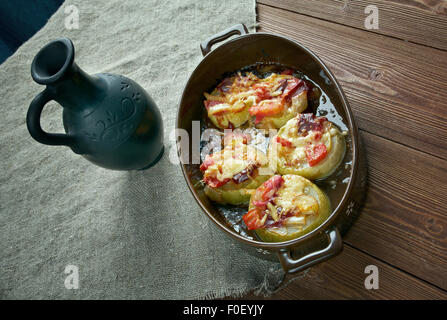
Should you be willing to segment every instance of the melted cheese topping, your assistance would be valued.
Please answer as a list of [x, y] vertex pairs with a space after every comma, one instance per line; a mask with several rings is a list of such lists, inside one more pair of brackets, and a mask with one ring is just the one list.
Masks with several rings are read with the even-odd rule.
[[283, 100], [281, 96], [285, 88], [282, 84], [284, 80], [295, 79], [292, 75], [274, 74], [260, 81], [268, 83], [268, 87], [270, 90], [271, 100], [277, 102], [282, 103], [283, 107], [281, 112], [263, 117], [256, 125], [257, 128], [264, 129], [276, 129], [281, 127], [289, 120], [294, 117], [299, 113], [304, 111], [307, 107], [308, 104], [307, 99], [307, 91], [304, 91], [298, 94], [293, 94], [290, 100]]
[[[217, 127], [222, 128], [238, 127], [242, 125], [251, 118], [248, 110], [253, 106], [258, 105], [262, 108], [264, 102], [269, 101], [279, 105], [277, 109], [267, 116], [262, 116], [260, 122], [257, 127], [266, 129], [271, 128], [279, 128], [288, 120], [304, 110], [307, 106], [307, 92], [305, 91], [291, 97], [293, 98], [286, 101], [282, 98], [282, 93], [284, 92], [288, 79], [297, 79], [290, 75], [274, 73], [263, 79], [259, 78], [252, 73], [248, 73], [243, 76], [239, 73], [232, 77], [224, 79], [210, 94], [204, 93], [206, 99], [205, 104], [210, 119]], [[257, 91], [265, 92], [265, 96]]]
[[[309, 181], [306, 179], [299, 176], [291, 175], [283, 175], [284, 182], [280, 189], [277, 191], [277, 195], [274, 201], [276, 207], [282, 207], [281, 213], [286, 214], [290, 212], [294, 212], [294, 216], [286, 219], [285, 224], [287, 225], [289, 220], [294, 223], [306, 224], [306, 217], [312, 215], [318, 216], [319, 206], [317, 199], [311, 195], [310, 190]], [[273, 210], [269, 210], [271, 214]], [[278, 219], [274, 219], [276, 222], [279, 218]]]
[[332, 149], [332, 137], [340, 133], [333, 126], [331, 122], [327, 121], [323, 122], [323, 128], [321, 132], [312, 130], [306, 133], [306, 135], [298, 132], [299, 130], [298, 118], [294, 118], [287, 123], [278, 134], [279, 137], [289, 141], [292, 145], [292, 147], [283, 146], [278, 142], [278, 156], [285, 166], [303, 167], [304, 166], [308, 167], [309, 165], [306, 159], [306, 149], [322, 144], [324, 144], [329, 155]]
[[252, 105], [254, 101], [252, 97], [255, 93], [251, 86], [259, 79], [251, 73], [249, 73], [244, 77], [239, 73], [235, 76], [224, 79], [218, 87], [216, 88], [209, 94], [205, 92], [204, 95], [206, 99], [205, 104], [207, 107], [208, 116], [215, 125], [220, 128], [238, 127], [245, 123], [249, 118], [248, 108]]
[[204, 176], [211, 176], [215, 177], [219, 180], [222, 181], [233, 178], [237, 174], [250, 167], [257, 167], [266, 165], [266, 159], [259, 156], [261, 151], [255, 148], [242, 144], [236, 145], [232, 144], [227, 146], [222, 150], [212, 155], [213, 164], [208, 167], [205, 171]]
[[[277, 185], [277, 176], [273, 177], [257, 189], [251, 198], [249, 210], [263, 210], [258, 212], [258, 221], [255, 225], [255, 230], [257, 234], [263, 241], [274, 242], [290, 240], [312, 230], [316, 227], [328, 217], [330, 212], [330, 205], [329, 200], [325, 194], [315, 185], [310, 181], [303, 177], [298, 175], [282, 175], [283, 182], [276, 190], [273, 196], [269, 199], [263, 197], [270, 188], [265, 189], [266, 185], [271, 187]], [[250, 225], [253, 225], [253, 215], [249, 211], [247, 219]], [[266, 205], [262, 204], [267, 201]]]

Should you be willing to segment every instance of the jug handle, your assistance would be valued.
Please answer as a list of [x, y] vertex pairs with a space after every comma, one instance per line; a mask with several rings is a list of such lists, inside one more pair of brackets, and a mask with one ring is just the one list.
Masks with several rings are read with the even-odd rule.
[[44, 107], [48, 102], [54, 99], [53, 95], [47, 88], [34, 98], [29, 107], [27, 114], [27, 127], [30, 134], [35, 140], [41, 143], [49, 145], [65, 145], [74, 148], [75, 146], [75, 142], [73, 137], [67, 134], [63, 134], [47, 133], [41, 128], [40, 121], [41, 114]]

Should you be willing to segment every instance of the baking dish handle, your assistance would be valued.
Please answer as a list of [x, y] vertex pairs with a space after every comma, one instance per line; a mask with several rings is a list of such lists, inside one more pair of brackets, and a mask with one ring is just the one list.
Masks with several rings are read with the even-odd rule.
[[340, 253], [343, 247], [342, 239], [337, 227], [334, 227], [326, 231], [326, 235], [329, 243], [327, 247], [321, 250], [310, 253], [298, 259], [292, 258], [290, 249], [281, 249], [278, 253], [281, 264], [284, 270], [288, 273], [295, 273], [303, 270], [318, 263], [326, 260]]
[[200, 46], [203, 56], [207, 55], [211, 50], [211, 47], [215, 44], [219, 42], [223, 41], [230, 37], [234, 35], [244, 35], [249, 33], [247, 27], [243, 24], [237, 24], [219, 33], [212, 36], [201, 43]]

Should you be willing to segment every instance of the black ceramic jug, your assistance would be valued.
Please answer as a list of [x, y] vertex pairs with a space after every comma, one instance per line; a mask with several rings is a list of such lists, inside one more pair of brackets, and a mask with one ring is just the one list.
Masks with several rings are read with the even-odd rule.
[[[40, 143], [51, 145], [65, 145], [92, 162], [104, 168], [120, 170], [146, 169], [156, 164], [163, 154], [163, 127], [161, 114], [155, 103], [142, 87], [130, 79], [119, 75], [103, 73], [90, 75], [81, 70], [74, 61], [74, 46], [70, 39], [62, 38], [51, 42], [41, 49], [32, 61], [31, 74], [35, 82], [46, 86], [45, 90], [35, 97], [30, 105], [27, 116], [27, 127], [32, 137]], [[51, 100], [58, 102], [63, 108], [63, 123], [66, 134], [56, 134], [43, 131], [40, 124], [40, 118], [43, 107]]]

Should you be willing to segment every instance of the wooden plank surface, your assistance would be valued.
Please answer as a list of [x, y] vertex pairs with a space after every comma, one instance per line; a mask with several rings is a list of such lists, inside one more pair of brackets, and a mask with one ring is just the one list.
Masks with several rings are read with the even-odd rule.
[[[384, 263], [349, 246], [345, 246], [341, 254], [325, 262], [319, 264], [297, 275], [289, 284], [272, 295], [269, 299], [447, 299], [447, 293], [433, 286], [415, 278]], [[369, 265], [374, 265], [378, 267], [379, 281], [379, 288], [370, 290], [366, 289], [364, 283], [368, 274], [365, 274], [365, 267]], [[245, 299], [263, 299], [264, 297], [251, 293], [243, 297]]]
[[[447, 52], [358, 29], [353, 24], [353, 18], [349, 13], [342, 22], [340, 17], [324, 17], [323, 12], [328, 13], [328, 6], [335, 6], [334, 1], [310, 2], [281, 0], [273, 3], [269, 0], [260, 0], [270, 6], [258, 4], [259, 31], [278, 33], [298, 41], [316, 53], [333, 71], [346, 93], [360, 128], [368, 163], [368, 191], [364, 207], [360, 216], [345, 238], [345, 251], [339, 256], [315, 267], [275, 294], [273, 298], [333, 299], [348, 298], [373, 299], [418, 299], [447, 298], [447, 163], [447, 84]], [[366, 290], [362, 284], [365, 278], [364, 269], [367, 264], [375, 264], [385, 271], [381, 273], [383, 286], [377, 291]], [[388, 5], [420, 6], [417, 1], [407, 2], [399, 1]], [[419, 23], [423, 14], [413, 17]], [[432, 1], [424, 6], [428, 7], [437, 5]], [[432, 19], [424, 28], [431, 28]], [[440, 33], [447, 24], [442, 22]], [[404, 36], [388, 33], [395, 38]], [[351, 25], [356, 28], [344, 26], [339, 23]], [[431, 33], [425, 29], [422, 34]]]
[[407, 272], [436, 285], [443, 289], [447, 289], [447, 161], [432, 156], [365, 132], [361, 132], [361, 137], [364, 144], [368, 165], [368, 188], [367, 195], [361, 214], [345, 238], [345, 242]]
[[[361, 137], [368, 160], [368, 191], [364, 207], [360, 216], [344, 238], [345, 249], [341, 255], [311, 269], [310, 273], [276, 293], [272, 298], [280, 299], [422, 299], [447, 298], [447, 278], [447, 216], [446, 209], [447, 189], [447, 177], [444, 173], [447, 161], [426, 154], [365, 132], [361, 132]], [[366, 290], [362, 284], [365, 278], [364, 269], [369, 264], [377, 265], [383, 271], [380, 275], [381, 290]], [[438, 185], [435, 189], [430, 185], [434, 181], [438, 181]], [[257, 298], [253, 293], [243, 298]]]
[[346, 93], [360, 128], [372, 133], [442, 158], [447, 159], [447, 80], [447, 52], [364, 31], [287, 11], [259, 4], [258, 9], [259, 31], [279, 33], [298, 41], [316, 53], [331, 69], [341, 84]]
[[374, 32], [441, 49], [447, 50], [447, 0], [434, 0], [430, 1], [422, 0], [357, 0], [353, 1], [347, 0], [259, 0], [258, 3], [264, 4], [338, 23], [365, 30], [364, 22], [370, 11], [365, 12], [365, 8], [370, 5], [374, 5], [378, 8], [379, 28], [368, 30]]

